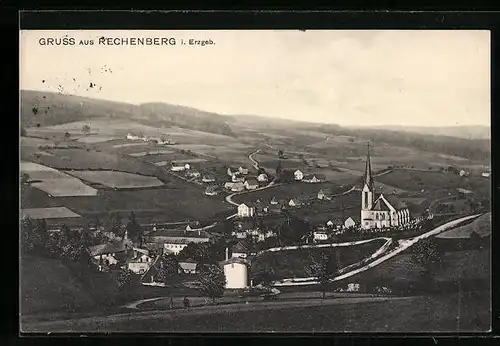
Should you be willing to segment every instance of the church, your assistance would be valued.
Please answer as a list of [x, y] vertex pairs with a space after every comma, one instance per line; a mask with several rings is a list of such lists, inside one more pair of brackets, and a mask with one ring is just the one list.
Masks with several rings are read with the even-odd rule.
[[375, 200], [375, 191], [373, 175], [371, 170], [371, 166], [369, 146], [368, 145], [368, 150], [364, 176], [362, 193], [361, 220], [361, 229], [367, 229], [391, 227], [404, 225], [410, 222], [410, 216], [408, 208], [405, 203], [399, 200], [395, 194], [385, 196], [381, 193], [379, 197]]

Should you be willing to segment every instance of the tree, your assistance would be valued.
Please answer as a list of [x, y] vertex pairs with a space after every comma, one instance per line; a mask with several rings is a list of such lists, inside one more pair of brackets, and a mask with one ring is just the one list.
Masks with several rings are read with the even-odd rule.
[[39, 255], [47, 255], [46, 247], [49, 237], [47, 229], [46, 221], [44, 219], [35, 221], [29, 218], [23, 218], [21, 225], [21, 250], [25, 253], [31, 253]]
[[123, 237], [124, 235], [124, 231], [122, 223], [120, 214], [118, 213], [110, 214], [109, 225], [108, 229], [117, 236], [119, 237]]
[[276, 275], [274, 270], [272, 267], [268, 267], [256, 273], [254, 276], [255, 283], [260, 284], [265, 287], [268, 287], [275, 279], [276, 281]]
[[90, 126], [86, 125], [85, 124], [82, 128], [82, 133], [83, 131], [84, 135], [88, 135], [89, 134], [91, 130]]
[[278, 158], [283, 158], [284, 152], [283, 154], [283, 150], [279, 150], [278, 153]]
[[173, 275], [178, 274], [179, 265], [176, 259], [173, 255], [168, 255], [162, 254], [158, 261], [157, 268], [158, 269], [157, 280], [162, 283], [167, 284], [169, 277]]
[[20, 134], [21, 136], [26, 137], [27, 135], [26, 129], [22, 126], [21, 125]]
[[282, 171], [282, 166], [281, 161], [279, 161], [277, 166], [276, 169], [276, 174], [280, 174]]
[[28, 184], [29, 180], [30, 180], [30, 176], [26, 173], [22, 173], [21, 176], [21, 184], [24, 185]]
[[422, 275], [427, 276], [433, 275], [431, 271], [435, 265], [441, 262], [443, 253], [439, 249], [435, 241], [430, 238], [426, 238], [418, 241], [412, 248], [412, 252], [411, 261], [415, 264], [423, 268]]
[[325, 299], [326, 291], [330, 282], [335, 276], [338, 272], [338, 264], [336, 260], [333, 256], [322, 253], [314, 257], [310, 253], [311, 263], [308, 268], [308, 274], [316, 278], [320, 285], [322, 293], [322, 299]]
[[132, 282], [133, 282], [132, 278], [132, 274], [130, 270], [127, 269], [129, 268], [122, 269], [121, 267], [116, 277], [116, 285], [119, 290], [124, 290], [131, 286]]
[[132, 240], [136, 242], [142, 240], [143, 232], [142, 228], [141, 228], [136, 219], [135, 214], [132, 210], [131, 213], [129, 217], [129, 221], [126, 226], [127, 231], [128, 235]]
[[59, 233], [57, 242], [60, 253], [60, 258], [68, 260], [78, 262], [87, 262], [90, 260], [85, 242], [85, 238], [83, 234], [77, 231], [73, 231], [69, 229], [66, 225], [63, 225]]
[[202, 294], [207, 297], [212, 298], [214, 305], [217, 299], [223, 296], [226, 283], [226, 279], [223, 271], [218, 265], [212, 264], [203, 266], [202, 265], [199, 275], [200, 288], [199, 289]]
[[72, 135], [68, 132], [64, 132], [66, 133], [64, 135], [66, 139], [69, 139], [71, 136]]

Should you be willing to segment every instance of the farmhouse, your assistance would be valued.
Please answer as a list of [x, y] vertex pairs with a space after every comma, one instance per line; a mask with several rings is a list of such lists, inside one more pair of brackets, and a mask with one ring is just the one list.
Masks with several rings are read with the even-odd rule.
[[227, 182], [224, 184], [224, 188], [230, 190], [231, 190], [235, 183], [231, 182]]
[[233, 192], [241, 192], [245, 190], [245, 185], [241, 182], [236, 182], [232, 185], [231, 190]]
[[250, 251], [248, 248], [247, 244], [242, 241], [241, 241], [232, 247], [231, 251], [232, 255], [231, 254], [232, 258], [247, 258], [250, 253]]
[[205, 193], [205, 194], [209, 196], [213, 196], [218, 195], [220, 191], [219, 192], [219, 187], [216, 185], [210, 185], [206, 188]]
[[264, 231], [261, 230], [258, 234], [257, 239], [258, 242], [260, 242], [264, 241], [268, 238], [275, 237], [277, 234], [274, 232], [270, 230]]
[[361, 221], [361, 227], [364, 229], [380, 228], [403, 225], [410, 223], [410, 216], [408, 208], [405, 203], [401, 201], [394, 195], [384, 196], [382, 193], [377, 200], [374, 200], [375, 189], [374, 186], [374, 181], [371, 168], [370, 153], [368, 149], [364, 176], [364, 180], [362, 192]]
[[159, 272], [160, 260], [162, 256], [157, 256], [156, 258], [151, 264], [147, 271], [142, 275], [140, 280], [143, 285], [150, 286], [165, 286], [165, 282], [160, 282], [160, 280], [158, 276]]
[[266, 174], [262, 173], [263, 174], [259, 174], [257, 177], [258, 182], [267, 182], [268, 180], [268, 176]]
[[254, 178], [249, 178], [245, 180], [245, 187], [249, 190], [254, 190], [258, 188], [259, 186], [258, 181]]
[[294, 173], [294, 179], [298, 181], [301, 181], [304, 177], [304, 175], [302, 171], [298, 170], [297, 169]]
[[248, 235], [246, 231], [242, 230], [235, 230], [232, 232], [232, 236], [234, 236], [238, 239], [246, 239]]
[[238, 210], [237, 215], [240, 217], [253, 217], [255, 212], [255, 208], [253, 207], [247, 206], [247, 205], [243, 203], [238, 206]]
[[208, 174], [204, 174], [202, 177], [202, 181], [206, 183], [213, 182], [215, 182], [215, 177], [212, 175]]
[[326, 178], [324, 175], [320, 174], [309, 174], [304, 176], [303, 175], [302, 181], [308, 183], [318, 183], [326, 180]]
[[199, 171], [195, 170], [191, 170], [186, 173], [187, 178], [188, 177], [197, 178], [201, 176], [201, 173]]
[[185, 230], [189, 232], [194, 230], [197, 231], [200, 227], [200, 223], [199, 221], [195, 221], [195, 222], [190, 223], [186, 226]]
[[270, 202], [271, 205], [275, 205], [279, 203], [276, 197], [273, 197]]
[[126, 138], [129, 140], [138, 140], [140, 139], [139, 136], [133, 135], [129, 133], [130, 134], [127, 134]]
[[240, 166], [238, 169], [239, 173], [243, 175], [247, 175], [249, 172], [248, 168], [244, 167], [245, 166]]
[[288, 206], [293, 207], [298, 207], [302, 205], [303, 204], [302, 201], [301, 201], [297, 198], [293, 198], [289, 200], [288, 205]]
[[466, 171], [462, 169], [461, 171], [460, 169], [459, 176], [463, 177], [467, 177], [469, 176], [469, 172]]
[[99, 270], [103, 270], [103, 266], [115, 265], [126, 260], [127, 258], [132, 252], [133, 247], [131, 242], [127, 239], [123, 239], [123, 240], [102, 244], [97, 245], [89, 247], [89, 252], [94, 261], [99, 265]]
[[128, 269], [133, 272], [137, 274], [143, 274], [148, 270], [150, 266], [154, 259], [149, 255], [149, 251], [145, 249], [133, 248], [133, 257], [128, 262]]
[[313, 240], [317, 242], [318, 241], [323, 241], [328, 240], [328, 234], [326, 231], [322, 230], [318, 230], [313, 232]]
[[179, 273], [192, 274], [196, 274], [196, 271], [198, 263], [194, 260], [190, 258], [182, 261], [177, 262], [179, 263]]
[[190, 168], [186, 168], [186, 165], [189, 165], [187, 164], [185, 165], [172, 165], [170, 169], [170, 170], [174, 172], [183, 171]]
[[196, 243], [203, 243], [211, 241], [211, 236], [206, 232], [201, 230], [188, 232], [187, 230], [178, 229], [176, 230], [163, 230], [152, 232], [148, 234], [149, 242], [160, 244], [162, 244], [164, 249], [172, 251], [176, 255], [191, 242]]
[[483, 177], [488, 178], [490, 177], [490, 173], [488, 172], [484, 172], [480, 175]]
[[233, 173], [231, 177], [233, 183], [234, 182], [243, 182], [244, 180], [244, 178], [241, 173], [237, 172], [235, 173]]
[[236, 173], [240, 173], [239, 172], [238, 168], [236, 168], [228, 167], [227, 170], [227, 175], [230, 176], [231, 176]]

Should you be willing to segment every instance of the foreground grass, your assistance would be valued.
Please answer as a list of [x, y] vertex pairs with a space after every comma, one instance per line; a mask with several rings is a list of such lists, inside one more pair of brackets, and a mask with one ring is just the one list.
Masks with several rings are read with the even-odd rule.
[[118, 316], [97, 317], [81, 320], [55, 322], [41, 325], [25, 323], [22, 327], [22, 331], [28, 331], [123, 332], [261, 332], [428, 332], [474, 332], [487, 331], [490, 326], [491, 309], [489, 303], [489, 292], [466, 293], [424, 297], [411, 297], [400, 299], [353, 299], [343, 301], [327, 300], [322, 303], [318, 299], [309, 301], [295, 302], [280, 302], [195, 308], [188, 310], [168, 312], [148, 312]]

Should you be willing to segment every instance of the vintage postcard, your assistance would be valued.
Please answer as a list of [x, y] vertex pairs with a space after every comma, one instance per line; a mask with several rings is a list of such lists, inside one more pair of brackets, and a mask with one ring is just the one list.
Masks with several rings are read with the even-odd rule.
[[20, 31], [20, 328], [23, 333], [166, 332], [406, 332], [485, 332], [491, 330], [491, 254], [490, 32], [469, 30], [313, 30], [123, 31], [101, 30]]

